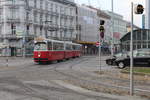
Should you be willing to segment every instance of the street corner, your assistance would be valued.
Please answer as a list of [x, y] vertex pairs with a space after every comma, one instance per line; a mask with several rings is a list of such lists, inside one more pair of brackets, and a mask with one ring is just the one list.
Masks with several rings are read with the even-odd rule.
[[125, 94], [121, 96], [121, 95], [110, 94], [110, 91], [109, 93], [107, 92], [101, 91], [97, 91], [93, 90], [95, 88], [96, 90], [96, 88], [92, 86], [93, 88], [93, 89], [89, 88], [88, 88], [84, 85], [85, 86], [81, 86], [81, 84], [79, 85], [78, 83], [78, 85], [74, 83], [64, 80], [53, 80], [53, 82], [57, 84], [73, 91], [81, 94], [87, 95], [93, 97], [91, 96], [95, 97], [93, 96], [103, 98], [107, 98], [107, 100], [113, 100], [111, 99], [116, 100], [148, 100], [148, 99], [137, 96], [133, 96], [125, 95]]
[[39, 98], [27, 96], [21, 95], [18, 94], [18, 95], [14, 93], [6, 92], [7, 91], [3, 92], [5, 91], [0, 91], [0, 100], [44, 100]]
[[0, 65], [0, 71], [12, 70], [16, 68], [15, 66], [5, 65]]

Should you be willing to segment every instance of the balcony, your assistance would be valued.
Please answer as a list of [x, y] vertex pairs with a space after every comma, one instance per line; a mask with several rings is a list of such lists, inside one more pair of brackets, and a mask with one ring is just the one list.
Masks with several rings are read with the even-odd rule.
[[62, 13], [60, 17], [63, 18], [67, 19], [69, 17], [67, 15], [63, 14]]
[[70, 25], [69, 30], [74, 30], [75, 29], [72, 25], [71, 27]]
[[2, 38], [14, 40], [12, 39], [21, 39], [21, 37], [16, 35], [17, 34], [5, 34], [7, 35], [3, 35]]
[[4, 39], [15, 40], [22, 39], [24, 37], [28, 39], [33, 39], [34, 37], [34, 35], [32, 34], [26, 35], [28, 34], [25, 35], [21, 34], [23, 35], [12, 34], [8, 34], [4, 35], [5, 34], [1, 35], [0, 34], [0, 39]]
[[50, 14], [54, 16], [59, 17], [59, 13], [55, 12], [52, 12], [52, 10]]
[[69, 17], [68, 15], [69, 19], [74, 19], [74, 16], [69, 15]]
[[[19, 18], [14, 19], [8, 18], [6, 18], [6, 22], [9, 23], [13, 23], [11, 22], [16, 23], [20, 23], [21, 21], [21, 19]], [[0, 21], [0, 23], [3, 23], [4, 21], [3, 17]]]
[[69, 28], [67, 26], [61, 25], [60, 28], [60, 30], [67, 30]]
[[45, 27], [49, 30], [47, 31], [58, 31], [59, 28], [57, 24], [50, 24], [52, 25], [47, 25], [47, 27]]

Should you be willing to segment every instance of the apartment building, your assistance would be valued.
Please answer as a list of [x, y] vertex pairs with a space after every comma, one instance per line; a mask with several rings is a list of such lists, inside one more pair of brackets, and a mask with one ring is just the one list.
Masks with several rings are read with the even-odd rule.
[[77, 32], [79, 33], [78, 36], [78, 40], [77, 42], [83, 45], [83, 52], [86, 54], [92, 54], [93, 48], [95, 48], [95, 43], [98, 41], [97, 36], [99, 32], [98, 28], [99, 24], [98, 26], [99, 19], [98, 21], [97, 11], [94, 10], [90, 8], [85, 5], [79, 5], [76, 7], [78, 8], [77, 11], [78, 18], [77, 21]]
[[74, 0], [0, 0], [0, 44], [5, 45], [8, 47], [6, 48], [0, 47], [0, 55], [5, 56], [5, 55], [12, 56], [19, 56], [23, 55], [23, 52], [25, 52], [27, 56], [28, 54], [32, 54], [33, 50], [33, 44], [34, 38], [39, 37], [54, 39], [61, 40], [74, 40], [76, 37], [76, 6], [74, 2]]

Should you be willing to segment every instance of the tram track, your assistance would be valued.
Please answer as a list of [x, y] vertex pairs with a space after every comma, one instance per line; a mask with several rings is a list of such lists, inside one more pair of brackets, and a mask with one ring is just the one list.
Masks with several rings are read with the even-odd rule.
[[[29, 65], [24, 65], [24, 66], [20, 68], [16, 67], [18, 68], [14, 70], [8, 70], [5, 72], [12, 72], [14, 73], [20, 71], [34, 71], [36, 67], [37, 68], [36, 71], [40, 71], [41, 69], [50, 70], [48, 71], [53, 71], [68, 78], [69, 79], [76, 81], [82, 82], [83, 83], [96, 84], [101, 86], [105, 86], [106, 87], [116, 89], [114, 88], [126, 90], [128, 91], [129, 89], [129, 87], [125, 86], [118, 86], [107, 83], [103, 83], [106, 82], [104, 80], [108, 80], [112, 81], [112, 80], [116, 81], [116, 83], [118, 82], [127, 83], [130, 81], [128, 80], [120, 79], [116, 78], [104, 77], [103, 76], [101, 77], [97, 76], [97, 77], [89, 75], [88, 74], [83, 72], [79, 70], [75, 70], [74, 67], [78, 65], [86, 62], [87, 60], [87, 62], [93, 58], [94, 57], [88, 57], [90, 58], [84, 57], [80, 57], [82, 58], [72, 59], [64, 62], [56, 63], [58, 64], [53, 63], [55, 64], [46, 65], [44, 68], [43, 65], [34, 64], [30, 64], [30, 67], [27, 66]], [[150, 93], [150, 91], [148, 90], [140, 89], [136, 88], [135, 91], [139, 92], [139, 91], [143, 92]], [[66, 70], [60, 68], [64, 68], [62, 67], [66, 67], [68, 71], [72, 72], [70, 73], [65, 72]], [[99, 81], [95, 79], [99, 79], [102, 80], [102, 81]], [[0, 73], [2, 72], [1, 70]], [[104, 81], [105, 82], [101, 82], [103, 81]], [[149, 85], [148, 83], [147, 85]], [[83, 76], [85, 77], [82, 77]]]
[[[93, 80], [90, 80], [85, 78], [82, 78], [79, 74], [79, 73], [81, 74], [85, 74], [85, 73], [80, 71], [80, 73], [78, 70], [78, 74], [79, 75], [75, 75], [67, 73], [66, 73], [63, 71], [59, 70], [59, 67], [57, 66], [55, 67], [54, 67], [56, 72], [62, 75], [69, 77], [69, 78], [74, 80], [77, 81], [81, 81], [79, 82], [83, 81], [81, 82], [85, 83], [95, 84], [99, 85], [104, 86], [108, 88], [117, 89], [115, 88], [128, 91], [130, 88], [127, 86], [118, 86], [107, 83], [106, 83], [99, 81], [95, 80], [97, 81]], [[120, 83], [124, 83], [128, 84], [129, 82], [129, 80], [122, 79], [109, 77], [96, 77], [97, 78], [101, 79], [99, 80], [103, 79], [101, 80], [105, 79], [110, 80], [110, 81], [115, 80], [115, 81]], [[91, 58], [87, 58], [89, 59], [84, 59], [78, 62], [76, 62], [72, 64], [67, 68], [72, 71], [77, 71], [77, 70], [74, 70], [73, 67], [79, 64], [80, 64], [85, 61], [87, 61]], [[135, 91], [138, 92], [143, 92], [150, 93], [150, 90], [141, 89], [137, 88], [135, 88]], [[94, 77], [89, 75], [88, 74], [87, 77], [89, 76], [91, 79], [94, 78], [96, 78]], [[137, 84], [139, 83], [137, 82], [136, 82]], [[150, 84], [145, 84], [148, 85]]]

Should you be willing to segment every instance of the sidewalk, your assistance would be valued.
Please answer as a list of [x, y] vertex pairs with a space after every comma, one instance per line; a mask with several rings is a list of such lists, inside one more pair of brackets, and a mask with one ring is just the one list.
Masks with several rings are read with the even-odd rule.
[[24, 57], [0, 57], [0, 68], [3, 67], [8, 67], [6, 66], [11, 67], [19, 67], [17, 66], [21, 67], [23, 65], [27, 65], [33, 63], [34, 63], [34, 62], [32, 57], [22, 58]]

